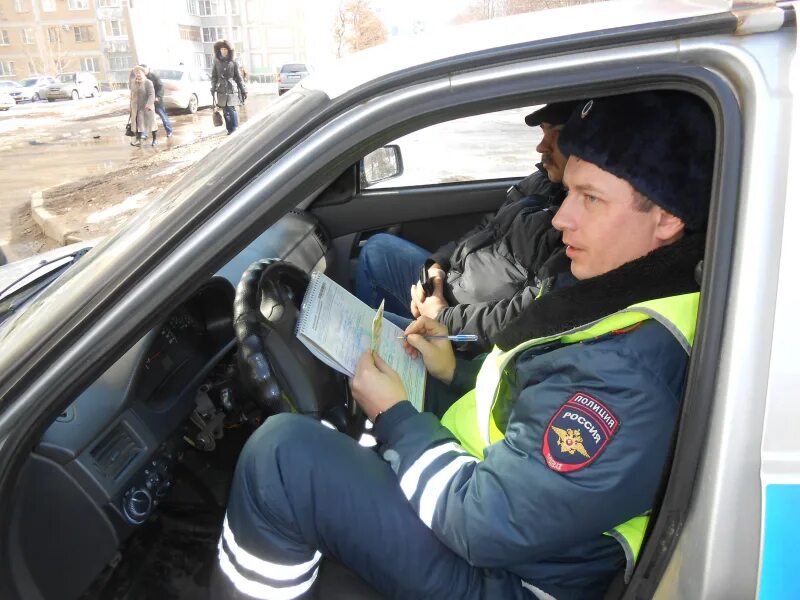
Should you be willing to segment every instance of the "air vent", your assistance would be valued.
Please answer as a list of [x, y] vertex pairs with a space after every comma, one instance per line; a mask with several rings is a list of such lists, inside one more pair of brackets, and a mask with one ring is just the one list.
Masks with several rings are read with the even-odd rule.
[[124, 470], [138, 455], [142, 449], [121, 423], [91, 450], [90, 454], [96, 467], [101, 474], [109, 479], [116, 479]]
[[319, 224], [314, 229], [314, 235], [317, 239], [320, 244], [321, 248], [325, 251], [327, 251], [330, 245], [330, 242], [327, 234]]

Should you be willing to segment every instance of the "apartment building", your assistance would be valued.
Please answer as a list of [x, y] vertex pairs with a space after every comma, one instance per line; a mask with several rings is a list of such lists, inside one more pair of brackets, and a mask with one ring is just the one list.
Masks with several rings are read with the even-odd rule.
[[238, 62], [245, 67], [251, 75], [274, 74], [281, 65], [287, 62], [302, 62], [306, 61], [305, 3], [279, 0], [136, 0], [130, 3], [129, 13], [133, 38], [139, 61], [151, 65], [167, 67], [183, 64], [210, 71], [213, 60], [213, 43], [220, 39], [228, 39], [236, 49]]
[[129, 69], [135, 64], [135, 53], [129, 42], [130, 27], [122, 0], [0, 0], [0, 79], [21, 79], [32, 74], [54, 74], [80, 70], [93, 72], [99, 81], [112, 85], [126, 83]]

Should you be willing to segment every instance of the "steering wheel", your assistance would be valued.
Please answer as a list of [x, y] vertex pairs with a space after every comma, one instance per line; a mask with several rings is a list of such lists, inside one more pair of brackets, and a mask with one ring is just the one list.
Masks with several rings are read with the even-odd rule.
[[344, 377], [317, 359], [295, 336], [295, 327], [309, 279], [306, 272], [288, 262], [277, 259], [262, 259], [251, 264], [243, 274], [237, 287], [234, 303], [234, 328], [239, 350], [238, 359], [245, 386], [249, 388], [259, 406], [269, 412], [297, 412], [328, 421], [338, 429], [352, 435], [359, 433], [363, 427], [363, 415], [352, 400]]

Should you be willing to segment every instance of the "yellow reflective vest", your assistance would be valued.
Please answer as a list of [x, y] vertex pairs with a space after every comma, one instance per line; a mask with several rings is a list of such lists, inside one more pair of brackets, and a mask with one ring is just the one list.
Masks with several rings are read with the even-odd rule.
[[[485, 447], [504, 439], [504, 433], [494, 419], [495, 410], [503, 400], [513, 401], [508, 393], [507, 380], [503, 375], [512, 364], [515, 358], [524, 351], [535, 346], [552, 343], [566, 345], [594, 339], [611, 332], [622, 331], [649, 319], [655, 319], [670, 331], [689, 354], [694, 340], [699, 300], [699, 292], [658, 299], [637, 304], [591, 323], [555, 335], [529, 340], [505, 352], [496, 347], [485, 359], [478, 374], [475, 388], [466, 394], [450, 407], [441, 420], [442, 424], [450, 430], [468, 452], [479, 459], [483, 459]], [[617, 540], [625, 550], [626, 562], [625, 581], [629, 579], [637, 560], [649, 520], [649, 511], [615, 527], [606, 534]]]

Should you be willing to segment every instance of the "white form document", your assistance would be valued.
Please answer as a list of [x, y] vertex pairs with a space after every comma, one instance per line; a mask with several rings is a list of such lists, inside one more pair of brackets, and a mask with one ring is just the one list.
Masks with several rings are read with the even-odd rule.
[[[297, 324], [296, 335], [318, 358], [336, 370], [350, 377], [354, 375], [356, 365], [361, 354], [372, 347], [372, 326], [376, 311], [368, 306], [322, 273], [314, 272], [303, 300], [300, 317]], [[403, 335], [403, 330], [384, 318], [380, 333], [379, 356], [399, 374], [408, 395], [408, 399], [418, 411], [423, 411], [426, 373], [422, 358], [412, 359], [405, 353], [401, 340], [397, 338]]]

